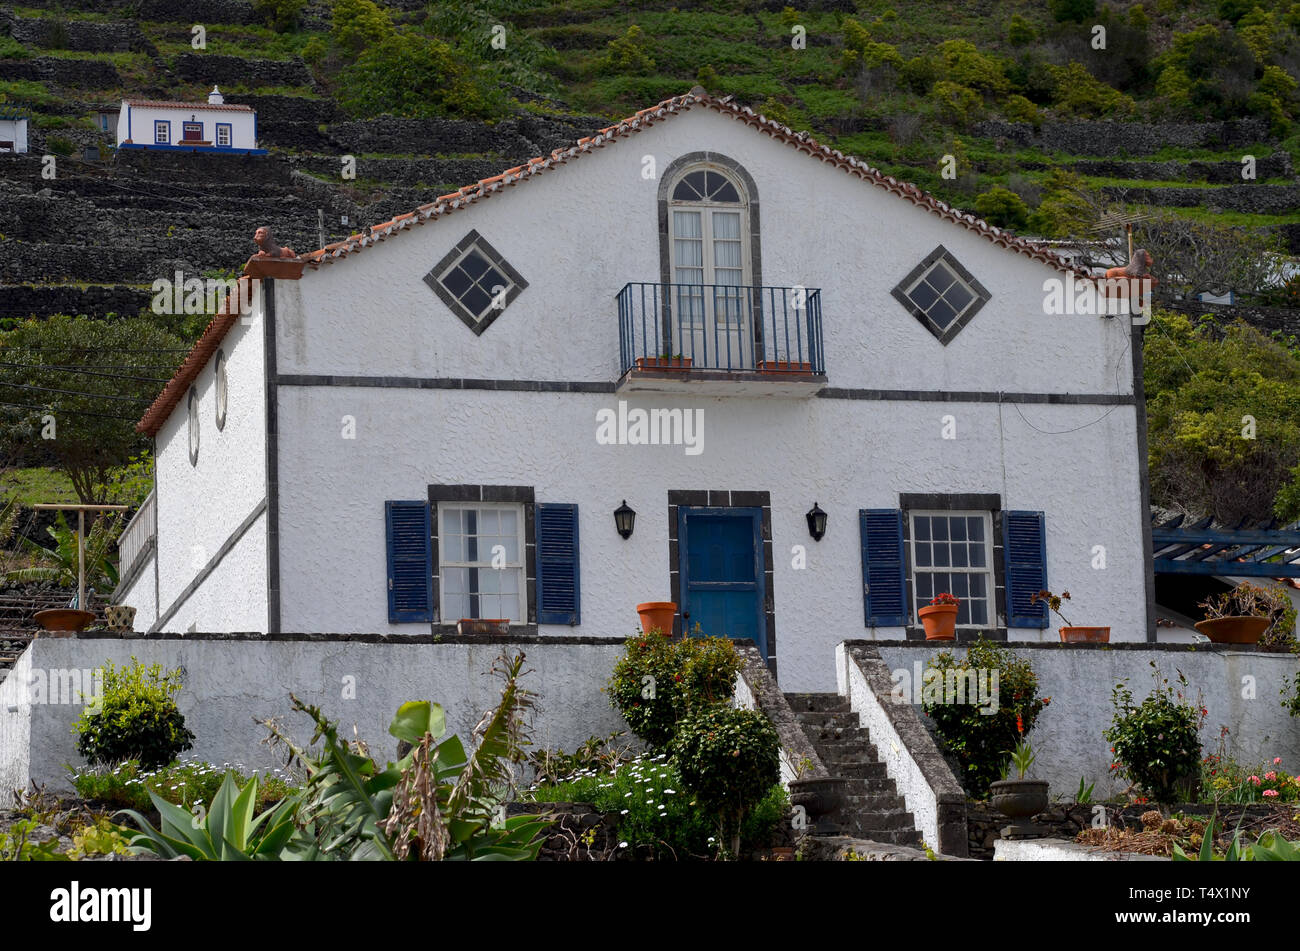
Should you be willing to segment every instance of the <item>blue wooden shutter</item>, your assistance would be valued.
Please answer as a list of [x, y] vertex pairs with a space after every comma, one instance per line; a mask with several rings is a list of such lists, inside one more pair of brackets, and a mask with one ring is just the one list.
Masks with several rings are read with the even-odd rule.
[[1041, 602], [1036, 604], [1032, 602], [1033, 595], [1047, 587], [1045, 533], [1045, 517], [1043, 512], [1025, 511], [1005, 511], [1003, 515], [1004, 555], [1006, 578], [1006, 613], [1008, 627], [1029, 628], [1046, 628], [1048, 624], [1047, 606]]
[[428, 501], [385, 501], [387, 539], [388, 607], [390, 623], [432, 621], [432, 563], [430, 510]]
[[578, 508], [577, 504], [539, 503], [536, 507], [537, 549], [537, 623], [577, 625], [580, 621], [579, 553]]
[[892, 509], [860, 510], [860, 526], [865, 609], [866, 626], [905, 626], [908, 620], [901, 511]]

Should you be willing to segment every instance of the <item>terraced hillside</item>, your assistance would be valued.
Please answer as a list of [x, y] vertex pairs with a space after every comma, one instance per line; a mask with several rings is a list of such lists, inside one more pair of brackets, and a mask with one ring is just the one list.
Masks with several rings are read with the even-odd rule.
[[[233, 268], [250, 252], [253, 229], [269, 223], [283, 244], [304, 248], [327, 242], [584, 135], [620, 116], [701, 82], [969, 209], [992, 187], [1004, 185], [1036, 209], [1062, 169], [1117, 203], [1279, 233], [1293, 253], [1300, 252], [1299, 140], [1285, 115], [1222, 117], [1207, 105], [1202, 116], [1161, 89], [1153, 70], [1196, 26], [1214, 22], [1227, 38], [1268, 32], [1238, 15], [1236, 28], [1206, 4], [1161, 0], [1148, 12], [1127, 1], [1102, 7], [1088, 22], [1057, 22], [1042, 5], [990, 0], [973, 4], [819, 0], [809, 9], [783, 10], [787, 0], [725, 0], [721, 3], [493, 0], [479, 9], [396, 0], [381, 5], [391, 28], [439, 38], [481, 81], [506, 90], [492, 122], [441, 116], [388, 116], [345, 110], [348, 74], [327, 1], [306, 3], [291, 30], [271, 31], [249, 0], [107, 0], [88, 10], [32, 0], [0, 9], [0, 95], [33, 115], [30, 155], [0, 155], [0, 320], [60, 312], [131, 312], [147, 301], [150, 282], [180, 269], [190, 275]], [[259, 137], [270, 157], [112, 154], [112, 138], [92, 121], [127, 97], [200, 100], [213, 85], [259, 112]], [[1300, 57], [1285, 5], [1275, 5], [1265, 57], [1293, 68]], [[1072, 60], [1095, 72], [1093, 100], [1076, 101], [1052, 78]], [[1090, 20], [1111, 24], [1112, 54], [1088, 49]], [[977, 96], [957, 115], [950, 109], [948, 83]], [[502, 50], [490, 49], [486, 39], [497, 24], [510, 39]], [[57, 177], [42, 177], [42, 155], [56, 155]], [[340, 175], [345, 154], [357, 158], [356, 179]], [[1242, 180], [1242, 155], [1255, 156], [1255, 178]], [[192, 48], [193, 24], [204, 25], [206, 49]], [[942, 174], [945, 155], [956, 157], [956, 175]]]

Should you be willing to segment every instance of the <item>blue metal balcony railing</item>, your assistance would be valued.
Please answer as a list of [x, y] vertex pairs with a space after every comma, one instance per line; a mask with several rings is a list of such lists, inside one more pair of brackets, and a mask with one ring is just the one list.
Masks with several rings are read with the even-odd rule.
[[631, 282], [617, 294], [620, 335], [621, 373], [636, 367], [649, 368], [822, 374], [825, 370], [819, 288]]

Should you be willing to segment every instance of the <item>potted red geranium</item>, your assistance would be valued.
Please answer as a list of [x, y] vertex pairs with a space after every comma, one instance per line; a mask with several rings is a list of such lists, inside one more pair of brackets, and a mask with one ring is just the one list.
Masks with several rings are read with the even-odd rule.
[[955, 626], [960, 600], [950, 593], [941, 593], [931, 600], [929, 606], [918, 609], [918, 615], [924, 627], [927, 640], [944, 641], [955, 641]]

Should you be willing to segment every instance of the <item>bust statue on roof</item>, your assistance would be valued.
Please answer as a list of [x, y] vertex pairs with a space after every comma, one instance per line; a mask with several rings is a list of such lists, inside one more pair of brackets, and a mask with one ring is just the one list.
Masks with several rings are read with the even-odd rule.
[[277, 258], [290, 259], [298, 257], [292, 249], [278, 246], [275, 242], [269, 227], [263, 226], [256, 230], [254, 239], [259, 251], [254, 255], [255, 259]]

